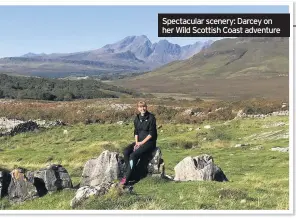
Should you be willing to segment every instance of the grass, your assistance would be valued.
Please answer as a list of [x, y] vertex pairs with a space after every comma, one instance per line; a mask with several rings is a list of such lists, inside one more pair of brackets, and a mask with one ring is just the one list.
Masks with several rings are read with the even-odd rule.
[[[166, 167], [166, 174], [174, 175], [174, 166], [186, 156], [197, 156], [201, 154], [209, 154], [213, 156], [215, 162], [223, 171], [230, 181], [225, 183], [213, 182], [183, 182], [165, 181], [158, 178], [147, 177], [135, 185], [135, 194], [120, 194], [112, 190], [107, 195], [88, 199], [76, 209], [89, 210], [172, 210], [261, 210], [266, 209], [287, 210], [289, 203], [289, 153], [274, 152], [269, 149], [274, 146], [287, 147], [289, 143], [289, 139], [282, 137], [283, 133], [288, 131], [289, 125], [266, 128], [262, 128], [266, 124], [281, 122], [288, 124], [288, 117], [269, 117], [265, 119], [250, 119], [226, 121], [207, 121], [201, 125], [193, 124], [163, 124], [162, 128], [158, 130], [159, 134], [158, 146], [161, 148]], [[61, 163], [69, 172], [75, 187], [79, 182], [83, 167], [86, 161], [93, 157], [98, 157], [103, 150], [107, 150], [122, 152], [123, 147], [133, 141], [132, 122], [128, 125], [110, 124], [96, 124], [88, 125], [78, 124], [70, 126], [59, 127], [34, 133], [26, 133], [17, 135], [13, 137], [0, 137], [0, 167], [12, 170], [16, 166], [21, 166], [33, 170], [44, 167], [50, 158], [52, 163]], [[18, 205], [11, 205], [5, 198], [0, 201], [3, 210], [70, 210], [70, 200], [76, 195], [74, 190], [64, 190]], [[276, 140], [257, 136], [255, 140], [248, 140], [248, 136], [281, 130]], [[236, 143], [250, 143], [246, 148], [233, 148]], [[263, 150], [250, 150], [257, 145], [263, 146]], [[204, 129], [204, 125], [211, 125], [211, 129]], [[68, 135], [64, 134], [64, 129], [68, 129]]]

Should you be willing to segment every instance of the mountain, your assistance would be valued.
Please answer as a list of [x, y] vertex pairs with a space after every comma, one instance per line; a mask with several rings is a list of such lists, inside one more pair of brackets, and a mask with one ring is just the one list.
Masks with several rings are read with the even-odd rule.
[[49, 77], [55, 77], [96, 75], [140, 73], [150, 71], [173, 61], [186, 59], [197, 53], [201, 50], [208, 47], [213, 41], [198, 42], [192, 45], [181, 46], [176, 44], [173, 44], [166, 40], [161, 40], [157, 43], [153, 43], [144, 35], [138, 36], [129, 36], [115, 43], [106, 45], [101, 48], [94, 50], [70, 53], [37, 54], [33, 53], [28, 53], [19, 57], [9, 57], [0, 59], [0, 72]]
[[151, 72], [131, 78], [119, 80], [113, 83], [147, 92], [162, 93], [185, 93], [195, 96], [214, 97], [234, 97], [243, 96], [247, 97], [254, 96], [287, 96], [289, 88], [288, 78], [289, 70], [289, 38], [226, 38], [214, 42], [208, 47], [202, 50], [188, 59], [175, 61], [161, 67]]

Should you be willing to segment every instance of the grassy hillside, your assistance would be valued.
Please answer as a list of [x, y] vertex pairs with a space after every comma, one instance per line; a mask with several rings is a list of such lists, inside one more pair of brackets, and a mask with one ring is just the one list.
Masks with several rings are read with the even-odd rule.
[[224, 39], [216, 41], [208, 48], [200, 52], [187, 60], [174, 62], [164, 66], [152, 72], [134, 77], [115, 81], [114, 84], [137, 89], [144, 92], [165, 93], [185, 93], [193, 96], [213, 98], [222, 98], [226, 99], [237, 98], [262, 97], [270, 97], [281, 98], [288, 95], [289, 53], [289, 38], [236, 38], [234, 39]]
[[[269, 150], [274, 146], [287, 147], [289, 140], [286, 136], [288, 132], [288, 117], [271, 117], [264, 119], [256, 119], [234, 120], [226, 122], [217, 121], [205, 122], [201, 125], [195, 124], [164, 124], [159, 131], [158, 145], [162, 150], [166, 168], [166, 174], [174, 175], [174, 166], [186, 156], [195, 156], [206, 153], [212, 155], [216, 163], [224, 172], [230, 181], [226, 183], [212, 182], [167, 182], [154, 178], [146, 178], [135, 185], [135, 194], [131, 195], [127, 194], [122, 195], [112, 192], [103, 197], [89, 199], [77, 209], [105, 210], [103, 209], [120, 209], [135, 210], [139, 209], [152, 210], [169, 210], [180, 209], [184, 210], [201, 209], [227, 210], [242, 209], [252, 210], [257, 209], [264, 209], [287, 210], [289, 205], [289, 154]], [[51, 158], [51, 162], [63, 164], [69, 172], [74, 184], [78, 184], [85, 162], [92, 157], [98, 157], [104, 149], [122, 152], [123, 147], [133, 140], [132, 130], [133, 126], [131, 122], [129, 125], [107, 124], [96, 124], [88, 125], [78, 124], [71, 126], [59, 127], [34, 133], [26, 133], [10, 137], [0, 137], [0, 167], [10, 169], [16, 166], [26, 167], [31, 170], [44, 167]], [[75, 191], [61, 191], [41, 198], [26, 202], [20, 205], [10, 205], [6, 199], [0, 200], [3, 209], [24, 210], [22, 209], [37, 210], [70, 209], [70, 201], [75, 195]], [[236, 143], [249, 143], [250, 145], [244, 148], [233, 148]], [[207, 130], [202, 127], [208, 123], [213, 127]], [[64, 129], [68, 130], [68, 134], [64, 135]], [[273, 125], [282, 122], [286, 125]], [[258, 146], [260, 150], [251, 150]], [[201, 130], [196, 130], [199, 126]]]

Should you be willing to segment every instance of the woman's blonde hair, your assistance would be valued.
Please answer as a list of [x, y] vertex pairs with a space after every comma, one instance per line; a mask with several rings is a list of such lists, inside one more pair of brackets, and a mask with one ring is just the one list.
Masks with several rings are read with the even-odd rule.
[[148, 107], [147, 106], [147, 105], [145, 101], [140, 101], [137, 103], [137, 107], [144, 106]]

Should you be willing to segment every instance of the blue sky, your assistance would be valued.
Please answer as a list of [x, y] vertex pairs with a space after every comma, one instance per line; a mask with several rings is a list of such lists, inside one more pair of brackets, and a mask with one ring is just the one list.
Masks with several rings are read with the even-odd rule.
[[[152, 42], [156, 42], [163, 38], [157, 38], [157, 14], [160, 13], [289, 13], [289, 6], [264, 6], [0, 6], [0, 57], [17, 56], [30, 52], [37, 53], [64, 53], [82, 51], [100, 48], [106, 44], [113, 43], [122, 39], [127, 36], [136, 35], [146, 35]], [[200, 38], [167, 38], [170, 42], [182, 45], [191, 44], [197, 41], [206, 39]]]

